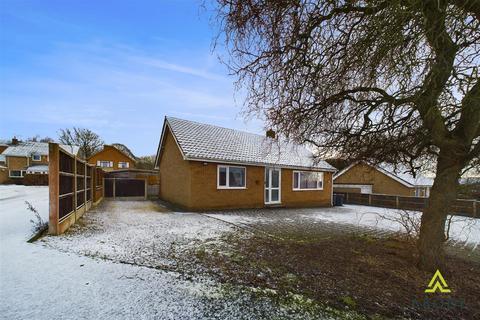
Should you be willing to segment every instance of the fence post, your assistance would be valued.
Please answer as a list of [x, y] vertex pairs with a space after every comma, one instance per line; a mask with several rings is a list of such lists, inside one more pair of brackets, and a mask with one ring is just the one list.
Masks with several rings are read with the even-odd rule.
[[49, 173], [48, 177], [49, 183], [49, 233], [54, 235], [58, 234], [59, 214], [59, 148], [58, 144], [54, 143], [49, 143]]
[[346, 203], [349, 203], [349, 194], [347, 191], [346, 196]]
[[371, 205], [371, 194], [368, 194], [368, 204]]
[[398, 196], [394, 197], [396, 198], [396, 207], [398, 210], [399, 206], [399, 197]]
[[76, 222], [77, 220], [77, 157], [75, 156], [73, 157], [74, 163], [73, 169], [74, 173], [74, 182], [73, 195], [74, 213], [74, 218]]
[[116, 190], [115, 186], [116, 184], [116, 180], [114, 176], [113, 181], [113, 197], [115, 201], [116, 195]]
[[84, 200], [85, 212], [87, 208], [87, 176], [88, 174], [87, 169], [87, 165], [85, 161], [84, 166], [84, 176], [83, 174], [84, 182]]
[[147, 187], [148, 183], [147, 185], [147, 179], [149, 178], [145, 178], [144, 182], [145, 190], [145, 195], [144, 199], [147, 200], [147, 191], [148, 193]]
[[473, 217], [477, 217], [477, 209], [478, 209], [477, 205], [477, 201], [475, 200], [473, 200], [472, 205], [473, 203], [473, 208], [472, 212], [473, 210], [472, 214], [473, 212]]

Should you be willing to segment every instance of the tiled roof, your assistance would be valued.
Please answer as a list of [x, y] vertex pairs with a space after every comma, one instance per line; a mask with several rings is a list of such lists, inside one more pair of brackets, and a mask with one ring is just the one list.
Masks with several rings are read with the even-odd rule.
[[111, 145], [117, 149], [122, 152], [133, 160], [138, 160], [128, 147], [123, 144], [118, 143], [114, 143]]
[[[13, 145], [4, 150], [2, 154], [6, 156], [10, 156], [29, 157], [32, 155], [48, 155], [49, 150], [48, 149], [48, 143], [40, 142], [23, 142], [17, 145]], [[72, 154], [78, 154], [79, 146], [60, 145], [61, 148], [68, 152]]]
[[389, 173], [410, 184], [413, 186], [432, 186], [434, 179], [426, 176], [419, 172], [415, 176], [404, 167], [405, 166], [397, 165], [397, 168], [391, 165], [387, 164], [379, 164], [378, 167]]
[[264, 136], [216, 126], [170, 117], [166, 117], [165, 121], [170, 128], [184, 156], [187, 160], [212, 161], [258, 165], [274, 165], [286, 167], [299, 168], [321, 169], [331, 171], [335, 171], [336, 169], [323, 160], [314, 160], [312, 152], [300, 145], [284, 142], [280, 142]]

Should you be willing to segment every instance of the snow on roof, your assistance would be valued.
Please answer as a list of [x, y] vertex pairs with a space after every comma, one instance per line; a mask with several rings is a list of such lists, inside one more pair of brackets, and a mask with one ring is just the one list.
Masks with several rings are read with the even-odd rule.
[[48, 172], [49, 170], [49, 169], [48, 165], [37, 165], [35, 166], [31, 166], [26, 169], [27, 172]]
[[[13, 145], [4, 150], [2, 154], [6, 156], [10, 156], [29, 157], [32, 155], [48, 155], [49, 150], [48, 147], [48, 143], [42, 142], [23, 142], [17, 145]], [[68, 152], [72, 154], [77, 154], [79, 150], [79, 146], [60, 145], [61, 148]]]
[[434, 179], [429, 177], [424, 176], [421, 172], [417, 172], [415, 176], [404, 166], [398, 165], [396, 169], [391, 165], [381, 163], [378, 167], [392, 174], [401, 179], [414, 186], [432, 186]]
[[[166, 116], [160, 145], [162, 142], [166, 125], [169, 126], [185, 159], [197, 161], [215, 161], [227, 163], [234, 163], [260, 165], [275, 165], [296, 168], [302, 168], [321, 169], [331, 171], [335, 171], [336, 169], [323, 160], [315, 160], [312, 153], [303, 146], [288, 142], [280, 142], [264, 136], [226, 128]], [[159, 153], [156, 154], [158, 159]]]
[[0, 154], [0, 162], [5, 162], [6, 160], [6, 156], [4, 154]]
[[80, 148], [79, 146], [73, 145], [59, 145], [59, 147], [63, 149], [65, 151], [69, 153], [74, 155], [78, 155]]

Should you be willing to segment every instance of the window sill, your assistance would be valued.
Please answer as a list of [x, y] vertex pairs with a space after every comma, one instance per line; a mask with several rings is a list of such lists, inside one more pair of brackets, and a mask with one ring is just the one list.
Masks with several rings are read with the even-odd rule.
[[293, 189], [291, 190], [295, 192], [300, 191], [322, 191], [325, 189], [321, 188], [319, 189]]
[[245, 187], [218, 187], [217, 185], [217, 190], [244, 190], [248, 188]]

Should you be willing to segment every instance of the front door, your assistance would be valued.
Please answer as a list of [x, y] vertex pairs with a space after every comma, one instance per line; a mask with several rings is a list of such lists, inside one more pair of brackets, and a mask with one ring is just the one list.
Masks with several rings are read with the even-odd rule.
[[277, 204], [281, 203], [281, 169], [277, 168], [273, 168], [265, 167], [265, 204]]

